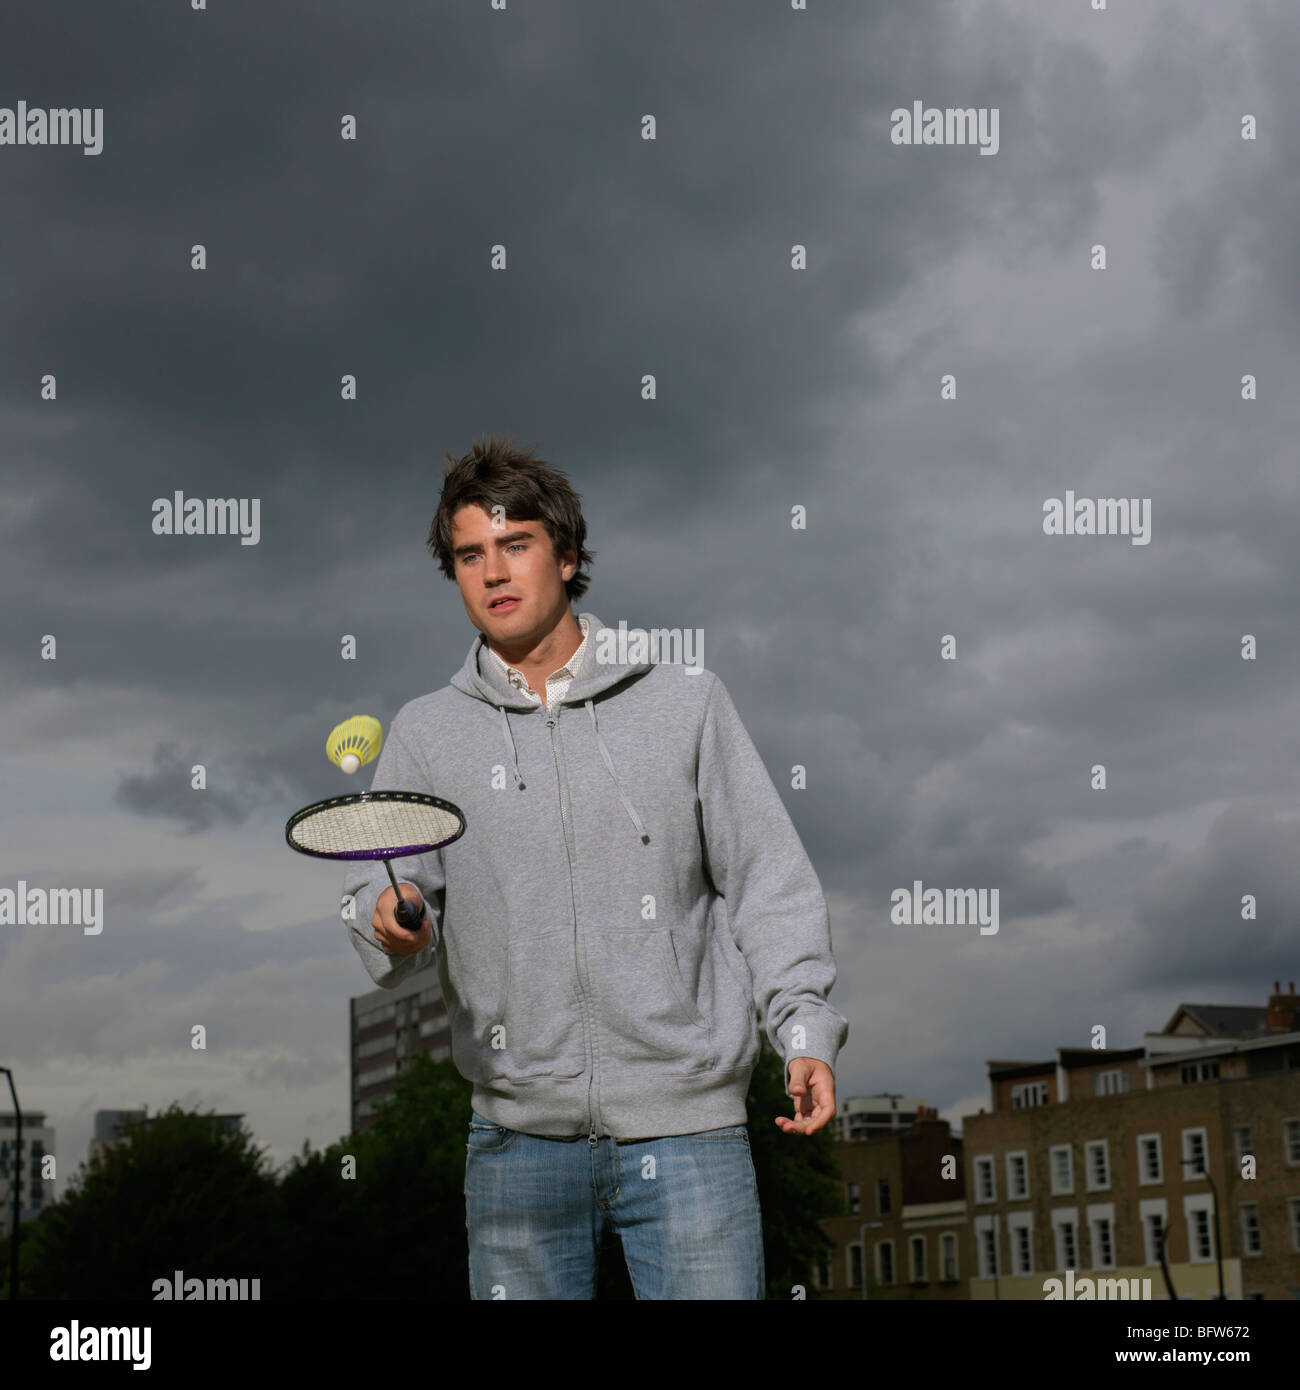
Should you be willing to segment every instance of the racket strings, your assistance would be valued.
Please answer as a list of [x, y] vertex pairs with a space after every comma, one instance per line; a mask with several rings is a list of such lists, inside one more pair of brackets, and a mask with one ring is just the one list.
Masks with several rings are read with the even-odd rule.
[[296, 823], [291, 831], [293, 841], [308, 851], [326, 855], [361, 855], [403, 850], [416, 853], [444, 844], [456, 835], [463, 824], [457, 815], [439, 807], [415, 802], [393, 801], [376, 801], [324, 807]]

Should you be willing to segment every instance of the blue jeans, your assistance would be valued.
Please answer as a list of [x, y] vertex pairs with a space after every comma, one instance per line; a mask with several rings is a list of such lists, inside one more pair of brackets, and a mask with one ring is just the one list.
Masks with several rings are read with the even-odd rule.
[[607, 1229], [618, 1233], [636, 1299], [747, 1300], [764, 1298], [765, 1277], [759, 1201], [747, 1130], [740, 1126], [646, 1140], [544, 1138], [497, 1126], [473, 1111], [468, 1135], [465, 1186], [471, 1299], [578, 1300], [594, 1298], [601, 1238]]

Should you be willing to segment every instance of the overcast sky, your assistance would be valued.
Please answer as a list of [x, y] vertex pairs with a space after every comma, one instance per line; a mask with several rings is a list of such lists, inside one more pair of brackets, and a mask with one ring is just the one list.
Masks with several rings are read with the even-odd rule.
[[[3, 713], [0, 885], [103, 888], [105, 928], [0, 927], [0, 1063], [14, 1067], [23, 1104], [56, 1126], [61, 1182], [85, 1155], [95, 1109], [182, 1104], [242, 1113], [275, 1162], [348, 1130], [348, 997], [371, 987], [336, 914], [343, 874], [287, 851], [282, 824], [299, 805], [361, 786], [325, 761], [325, 733], [353, 711], [381, 718], [450, 679], [474, 637], [457, 592], [424, 550], [446, 453], [507, 430], [567, 472], [582, 495], [596, 561], [582, 607], [612, 625], [698, 628], [791, 813], [828, 897], [848, 1041], [837, 1067], [838, 1097], [899, 1091], [956, 1118], [987, 1103], [985, 1058], [1045, 1058], [1104, 1023], [1111, 1046], [1134, 1046], [1185, 1001], [1263, 1005], [1273, 979], [1299, 976], [1297, 545], [1300, 26], [1291, 0], [944, 3], [537, 3], [234, 3], [66, 3], [0, 12], [0, 105], [103, 107], [103, 150], [0, 145]], [[260, 499], [260, 539], [155, 536], [152, 503], [176, 492]], [[889, 894], [913, 883], [1000, 891], [1000, 928], [893, 925]], [[1043, 503], [1075, 496], [1150, 498], [1151, 539], [1043, 534]], [[998, 148], [893, 144], [891, 111], [914, 104], [998, 110]], [[341, 634], [358, 636], [359, 661], [339, 660]], [[209, 790], [189, 789], [191, 764], [207, 765]]]

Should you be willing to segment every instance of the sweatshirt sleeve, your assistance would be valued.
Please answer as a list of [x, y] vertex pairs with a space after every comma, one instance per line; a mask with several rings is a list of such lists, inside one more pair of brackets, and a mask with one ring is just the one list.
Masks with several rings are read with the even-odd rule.
[[[378, 944], [371, 923], [379, 896], [392, 885], [382, 861], [352, 861], [343, 885], [343, 912], [351, 942], [375, 985], [391, 989], [432, 960], [439, 947], [445, 891], [442, 854], [440, 850], [392, 861], [394, 876], [401, 882], [410, 883], [421, 892], [432, 929], [430, 946], [413, 955], [391, 955]], [[407, 748], [399, 729], [401, 711], [392, 723], [377, 760], [370, 790], [425, 791], [429, 786], [428, 768]]]
[[767, 1038], [785, 1063], [785, 1091], [789, 1092], [789, 1062], [799, 1055], [822, 1060], [833, 1070], [849, 1029], [846, 1019], [826, 1001], [838, 973], [832, 955], [827, 906], [814, 870], [779, 795], [721, 680], [713, 676], [702, 725], [697, 783], [710, 876], [725, 902], [729, 923], [754, 979], [755, 1003], [763, 1017]]

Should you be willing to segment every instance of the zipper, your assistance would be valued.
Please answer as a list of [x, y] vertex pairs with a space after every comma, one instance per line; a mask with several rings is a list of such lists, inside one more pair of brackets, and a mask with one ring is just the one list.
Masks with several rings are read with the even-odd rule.
[[598, 1132], [593, 1095], [596, 1069], [595, 1048], [595, 1022], [590, 1003], [590, 986], [583, 973], [579, 945], [578, 914], [574, 881], [574, 851], [568, 807], [567, 786], [558, 740], [558, 709], [548, 708], [546, 721], [550, 729], [553, 755], [556, 767], [562, 824], [565, 838], [569, 869], [574, 928], [573, 944], [575, 973], [579, 986], [590, 1042], [591, 1072], [588, 1095], [589, 1145], [594, 1148], [598, 1143]]

